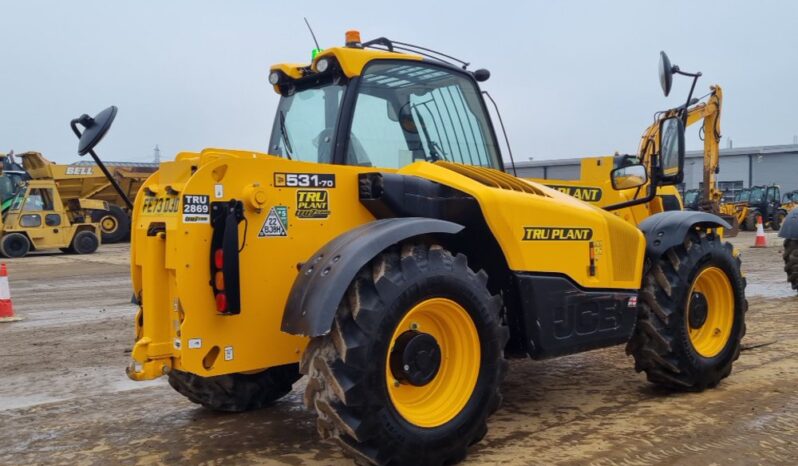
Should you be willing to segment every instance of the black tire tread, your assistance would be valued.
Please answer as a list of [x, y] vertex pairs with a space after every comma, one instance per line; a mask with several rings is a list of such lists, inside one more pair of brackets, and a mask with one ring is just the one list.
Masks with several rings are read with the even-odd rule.
[[784, 269], [787, 274], [787, 279], [794, 290], [798, 291], [798, 239], [786, 239], [784, 242], [784, 248], [783, 257], [785, 265]]
[[747, 310], [747, 302], [744, 297], [745, 279], [740, 273], [740, 258], [733, 256], [733, 247], [728, 243], [724, 243], [717, 237], [703, 233], [690, 233], [683, 244], [671, 250], [678, 260], [674, 261], [671, 253], [648, 265], [640, 293], [638, 322], [633, 335], [627, 345], [626, 352], [634, 357], [636, 372], [645, 372], [649, 381], [673, 389], [691, 391], [699, 391], [713, 387], [730, 374], [733, 362], [738, 359], [741, 347], [740, 341], [745, 334], [745, 322], [742, 318], [740, 331], [731, 335], [733, 347], [730, 357], [726, 357], [711, 369], [702, 371], [695, 369], [689, 342], [685, 342], [682, 336], [684, 321], [684, 315], [681, 307], [686, 304], [686, 294], [690, 288], [689, 275], [698, 270], [711, 254], [731, 256], [736, 266], [736, 277], [729, 277], [733, 285], [736, 279], [741, 296], [735, 296], [742, 307], [742, 316]]
[[501, 402], [499, 387], [506, 373], [507, 361], [501, 358], [497, 375], [498, 383], [491, 387], [487, 405], [487, 414], [464, 432], [464, 436], [443, 448], [422, 452], [405, 450], [381, 427], [379, 418], [382, 407], [372, 405], [365, 391], [362, 374], [377, 359], [369, 352], [370, 342], [377, 338], [374, 315], [381, 309], [381, 295], [387, 295], [423, 270], [442, 268], [461, 275], [474, 284], [473, 289], [484, 294], [483, 298], [489, 301], [494, 314], [499, 336], [496, 342], [503, 349], [509, 337], [508, 327], [500, 325], [501, 298], [490, 294], [486, 287], [487, 275], [484, 271], [475, 272], [469, 268], [464, 254], [453, 255], [439, 246], [415, 244], [383, 253], [362, 269], [350, 286], [339, 307], [330, 333], [323, 337], [313, 338], [303, 355], [300, 370], [309, 376], [304, 399], [306, 407], [318, 414], [317, 429], [322, 439], [329, 439], [340, 446], [346, 454], [360, 464], [453, 464], [465, 458], [468, 447], [482, 439], [487, 431], [486, 418], [497, 410]]
[[172, 388], [193, 402], [213, 410], [228, 412], [242, 412], [261, 408], [281, 398], [290, 392], [293, 384], [301, 377], [298, 370], [298, 363], [270, 368], [256, 374], [232, 374], [210, 377], [203, 377], [187, 372], [175, 370], [170, 371], [168, 375], [168, 381]]

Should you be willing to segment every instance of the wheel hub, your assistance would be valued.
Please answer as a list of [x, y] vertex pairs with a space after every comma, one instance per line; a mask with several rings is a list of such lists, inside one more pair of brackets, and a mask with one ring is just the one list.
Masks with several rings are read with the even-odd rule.
[[696, 291], [691, 294], [689, 310], [689, 317], [688, 321], [690, 328], [695, 329], [701, 328], [706, 322], [708, 314], [708, 303], [704, 294]]
[[390, 355], [390, 365], [393, 375], [399, 382], [417, 386], [424, 386], [433, 380], [440, 369], [441, 357], [440, 347], [432, 335], [413, 330], [409, 330], [401, 334], [396, 340], [393, 350]]

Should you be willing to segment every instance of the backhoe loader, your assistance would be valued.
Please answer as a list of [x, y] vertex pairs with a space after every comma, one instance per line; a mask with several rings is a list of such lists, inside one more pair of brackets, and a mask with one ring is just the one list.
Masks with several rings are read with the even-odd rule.
[[[561, 192], [505, 173], [499, 144], [479, 85], [491, 75], [445, 54], [385, 38], [362, 42], [357, 31], [348, 31], [345, 46], [324, 49], [307, 64], [273, 65], [268, 80], [280, 96], [267, 153], [213, 148], [178, 154], [147, 180], [135, 202], [131, 248], [132, 284], [139, 307], [129, 377], [144, 380], [166, 375], [172, 387], [192, 401], [216, 410], [239, 411], [263, 407], [287, 394], [298, 377], [306, 374], [305, 406], [316, 412], [318, 432], [357, 461], [378, 464], [448, 464], [460, 461], [487, 432], [487, 419], [501, 403], [500, 386], [508, 367], [505, 357], [550, 358], [624, 343], [639, 370], [655, 385], [694, 392], [715, 386], [732, 371], [745, 330], [746, 299], [739, 261], [718, 231], [729, 224], [706, 212], [667, 211], [654, 215], [637, 225]], [[641, 188], [639, 197], [624, 201], [629, 207], [651, 201], [659, 187], [679, 183], [683, 175], [685, 119], [677, 114], [662, 120], [656, 147], [647, 163], [622, 166], [611, 173], [614, 190]], [[114, 112], [104, 111], [96, 117], [80, 116], [79, 154], [89, 153], [101, 164], [91, 148], [110, 127]], [[668, 86], [677, 67], [662, 67], [662, 82]]]

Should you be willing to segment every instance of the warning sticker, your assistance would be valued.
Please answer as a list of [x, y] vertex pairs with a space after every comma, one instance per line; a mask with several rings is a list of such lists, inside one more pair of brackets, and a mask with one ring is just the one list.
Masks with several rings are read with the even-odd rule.
[[210, 197], [206, 195], [183, 195], [183, 223], [210, 223]]
[[297, 190], [297, 196], [296, 217], [306, 219], [324, 219], [328, 217], [330, 213], [329, 206], [329, 193], [325, 190]]
[[258, 237], [282, 237], [287, 236], [288, 223], [287, 218], [288, 217], [287, 212], [288, 208], [285, 206], [273, 206], [270, 210], [258, 234]]
[[224, 360], [226, 361], [230, 361], [234, 359], [234, 351], [233, 346], [226, 346], [224, 349]]

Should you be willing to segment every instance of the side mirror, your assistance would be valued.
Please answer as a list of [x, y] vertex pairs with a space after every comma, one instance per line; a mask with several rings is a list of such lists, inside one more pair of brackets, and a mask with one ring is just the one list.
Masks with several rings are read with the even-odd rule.
[[[117, 113], [117, 107], [111, 106], [100, 112], [93, 118], [85, 114], [73, 120], [71, 124], [73, 131], [79, 138], [78, 154], [82, 156], [92, 151], [95, 146], [101, 141], [111, 127]], [[77, 128], [78, 123], [85, 128], [82, 134]]]
[[660, 82], [663, 92], [666, 97], [668, 96], [672, 86], [672, 81], [673, 77], [674, 69], [667, 55], [664, 51], [660, 51], [659, 72], [659, 78]]
[[660, 160], [660, 181], [664, 184], [676, 184], [682, 182], [685, 151], [685, 145], [684, 126], [681, 118], [674, 116], [661, 121], [659, 134]]
[[645, 166], [641, 164], [636, 164], [614, 169], [611, 173], [611, 179], [612, 185], [615, 190], [621, 190], [639, 187], [645, 185], [648, 181], [647, 171]]

